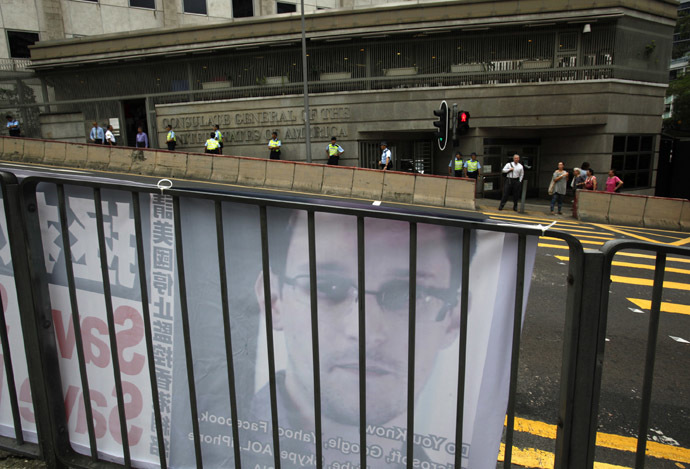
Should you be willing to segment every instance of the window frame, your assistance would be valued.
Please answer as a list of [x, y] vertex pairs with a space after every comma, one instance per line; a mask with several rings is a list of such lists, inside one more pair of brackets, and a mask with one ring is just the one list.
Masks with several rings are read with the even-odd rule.
[[[622, 135], [614, 135], [612, 143], [611, 162], [610, 168], [616, 170], [616, 175], [623, 181], [626, 189], [640, 189], [652, 187], [652, 180], [656, 139], [654, 134], [624, 134]], [[617, 151], [613, 151], [620, 142], [620, 138], [624, 139], [622, 143], [622, 150]], [[649, 160], [649, 166], [640, 167], [640, 163], [644, 161], [647, 157]], [[640, 182], [640, 178], [646, 176], [646, 181]]]
[[26, 34], [31, 34], [35, 35], [37, 39], [32, 45], [40, 41], [40, 34], [38, 31], [34, 31], [11, 29], [6, 29], [5, 34], [7, 43], [9, 58], [12, 59], [30, 59], [30, 52], [27, 45], [27, 56], [17, 56], [13, 55], [12, 49], [11, 38], [10, 40], [11, 34], [17, 33]]

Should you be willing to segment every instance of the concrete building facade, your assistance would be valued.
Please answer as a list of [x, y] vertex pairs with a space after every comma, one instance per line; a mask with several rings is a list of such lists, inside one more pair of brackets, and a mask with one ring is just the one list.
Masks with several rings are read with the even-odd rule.
[[[617, 0], [590, 2], [561, 0], [525, 2], [477, 0], [394, 4], [313, 11], [306, 19], [312, 153], [316, 162], [326, 162], [325, 147], [333, 134], [345, 149], [342, 164], [373, 168], [379, 155], [378, 143], [385, 138], [393, 149], [396, 169], [445, 174], [454, 150], [477, 153], [485, 167], [484, 195], [497, 196], [503, 183], [499, 171], [508, 156], [517, 151], [526, 159], [530, 194], [544, 193], [558, 160], [571, 167], [588, 160], [601, 176], [612, 166], [619, 170], [629, 190], [649, 194], [653, 189], [673, 30], [678, 2], [670, 0], [645, 1]], [[164, 146], [164, 127], [171, 123], [177, 130], [179, 148], [201, 151], [213, 124], [219, 124], [226, 135], [226, 154], [267, 157], [266, 143], [275, 129], [283, 142], [285, 159], [304, 161], [305, 149], [299, 15], [289, 14], [267, 17], [238, 19], [223, 23], [135, 31], [68, 40], [42, 41], [31, 48], [32, 67], [48, 97], [31, 107], [38, 115], [62, 113], [68, 121], [85, 123], [73, 136], [50, 134], [50, 126], [44, 125], [43, 136], [84, 139], [91, 120], [118, 123], [124, 144], [132, 140], [135, 126], [144, 125], [157, 146]], [[443, 100], [471, 113], [470, 130], [442, 152], [434, 142], [433, 112]]]

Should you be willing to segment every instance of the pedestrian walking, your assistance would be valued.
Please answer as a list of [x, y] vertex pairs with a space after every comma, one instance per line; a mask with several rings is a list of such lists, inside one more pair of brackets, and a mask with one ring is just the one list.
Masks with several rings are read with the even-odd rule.
[[481, 165], [477, 160], [477, 156], [475, 152], [472, 152], [469, 160], [465, 161], [463, 167], [466, 177], [475, 179], [476, 181], [480, 177], [481, 169]]
[[614, 169], [610, 169], [608, 175], [605, 185], [605, 192], [619, 192], [624, 183], [616, 174]]
[[220, 154], [220, 144], [216, 138], [216, 133], [214, 132], [209, 133], [210, 137], [205, 144], [205, 153], [214, 154]]
[[176, 147], [176, 136], [171, 125], [167, 125], [166, 128], [167, 131], [166, 138], [167, 149], [170, 151], [174, 151]]
[[105, 134], [105, 140], [107, 145], [111, 145], [112, 146], [116, 145], [116, 139], [113, 132], [113, 127], [112, 125], [108, 125]]
[[21, 132], [20, 128], [19, 121], [15, 119], [10, 115], [6, 115], [7, 123], [7, 127], [9, 132], [9, 136], [14, 137], [19, 137], [21, 136]]
[[596, 191], [597, 189], [597, 181], [596, 177], [592, 168], [591, 167], [587, 169], [587, 174], [584, 185], [584, 189], [587, 190], [591, 190]]
[[513, 210], [517, 211], [519, 197], [521, 192], [522, 182], [524, 175], [524, 169], [520, 161], [520, 156], [516, 153], [513, 157], [513, 161], [506, 164], [502, 170], [502, 172], [505, 176], [503, 195], [498, 209], [502, 211], [506, 203], [511, 195], [513, 200]]
[[147, 134], [144, 132], [142, 127], [138, 127], [136, 137], [135, 146], [138, 148], [149, 148], [149, 143]]
[[89, 137], [90, 141], [95, 144], [103, 144], [104, 138], [104, 133], [103, 128], [99, 126], [97, 122], [93, 122]]
[[456, 151], [454, 158], [449, 162], [448, 169], [448, 175], [456, 177], [463, 177], [463, 171], [464, 163], [461, 151]]
[[273, 160], [280, 160], [281, 148], [282, 144], [280, 140], [278, 139], [277, 132], [272, 132], [272, 137], [268, 144], [269, 152], [270, 150], [269, 158]]
[[219, 125], [217, 124], [215, 125], [214, 126], [214, 131], [215, 137], [214, 137], [219, 143], [219, 149], [218, 153], [222, 155], [223, 151], [224, 144], [223, 142], [224, 138], [222, 133], [219, 129]]
[[554, 207], [557, 202], [558, 208], [558, 214], [562, 216], [562, 208], [563, 198], [566, 194], [567, 186], [568, 172], [565, 171], [563, 162], [558, 162], [558, 169], [553, 173], [551, 183], [549, 187], [549, 193], [552, 197], [550, 207], [551, 211], [551, 215], [554, 215]]
[[327, 165], [338, 165], [340, 156], [344, 153], [344, 149], [338, 144], [336, 140], [337, 140], [335, 136], [331, 136], [331, 142], [326, 149], [326, 153], [328, 157]]
[[379, 163], [379, 168], [382, 170], [389, 170], [392, 165], [392, 158], [390, 149], [388, 149], [388, 145], [386, 141], [382, 141], [380, 145], [382, 151], [381, 160]]

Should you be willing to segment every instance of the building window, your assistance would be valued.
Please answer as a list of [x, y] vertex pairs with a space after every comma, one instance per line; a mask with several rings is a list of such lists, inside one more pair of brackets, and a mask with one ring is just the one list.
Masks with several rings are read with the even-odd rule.
[[251, 17], [253, 16], [253, 0], [232, 0], [233, 16], [234, 18]]
[[37, 33], [21, 31], [7, 31], [7, 35], [11, 58], [30, 58], [29, 46], [35, 44], [39, 39], [39, 34]]
[[203, 14], [207, 14], [207, 9], [206, 0], [183, 0], [184, 8], [184, 13]]
[[[649, 187], [651, 179], [653, 159], [654, 137], [649, 135], [629, 135], [627, 136], [615, 136], [613, 143], [612, 163], [611, 167], [624, 182], [626, 189], [634, 188]], [[604, 167], [604, 171], [608, 170]]]
[[151, 9], [155, 9], [155, 0], [130, 0], [130, 7], [135, 7]]
[[287, 3], [281, 2], [277, 2], [277, 13], [281, 14], [282, 13], [289, 13], [296, 12], [296, 4]]

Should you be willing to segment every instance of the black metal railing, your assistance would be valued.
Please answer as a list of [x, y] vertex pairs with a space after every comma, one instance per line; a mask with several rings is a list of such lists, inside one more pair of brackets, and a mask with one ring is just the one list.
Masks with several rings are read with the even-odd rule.
[[[246, 389], [247, 376], [242, 374], [235, 359], [242, 348], [236, 343], [238, 322], [246, 319], [232, 311], [230, 269], [242, 268], [228, 255], [241, 247], [228, 245], [230, 231], [239, 220], [227, 207], [243, 207], [256, 229], [260, 280], [255, 285], [265, 331], [270, 429], [265, 443], [272, 445], [272, 465], [280, 469], [282, 442], [280, 390], [273, 330], [282, 312], [273, 308], [287, 280], [277, 278], [273, 264], [282, 260], [275, 227], [290, 227], [291, 220], [276, 216], [276, 210], [290, 210], [306, 218], [306, 246], [310, 331], [305, 330], [303, 339], [310, 347], [313, 394], [315, 467], [324, 467], [323, 406], [324, 391], [321, 360], [323, 348], [318, 301], [320, 272], [316, 260], [325, 240], [317, 236], [317, 217], [329, 214], [356, 220], [355, 253], [334, 245], [345, 256], [351, 254], [356, 267], [356, 281], [347, 289], [356, 288], [358, 409], [360, 467], [377, 467], [367, 457], [367, 399], [373, 391], [367, 385], [367, 340], [377, 332], [369, 330], [365, 295], [374, 293], [378, 302], [386, 294], [366, 290], [367, 222], [382, 220], [407, 224], [406, 248], [397, 254], [408, 257], [406, 384], [391, 393], [406, 394], [406, 435], [415, 435], [417, 373], [418, 299], [419, 226], [435, 226], [461, 233], [459, 311], [457, 401], [454, 439], [454, 467], [462, 467], [467, 358], [470, 279], [474, 273], [470, 264], [477, 233], [497, 232], [516, 237], [516, 261], [504, 468], [511, 468], [518, 364], [524, 305], [526, 259], [529, 240], [542, 235], [563, 240], [570, 248], [556, 458], [555, 468], [591, 468], [593, 464], [611, 260], [620, 249], [645, 249], [659, 253], [652, 302], [652, 314], [638, 452], [638, 469], [643, 465], [654, 359], [664, 261], [667, 252], [690, 257], [690, 249], [624, 241], [609, 242], [599, 251], [584, 251], [579, 241], [570, 234], [524, 226], [495, 224], [476, 220], [347, 206], [326, 205], [317, 200], [265, 198], [198, 190], [170, 188], [165, 190], [113, 182], [30, 176], [19, 183], [11, 174], [3, 173], [2, 191], [8, 240], [10, 244], [36, 421], [37, 445], [24, 440], [14, 384], [10, 380], [12, 367], [5, 324], [0, 323], [0, 332], [12, 403], [15, 438], [0, 438], [0, 448], [45, 459], [51, 467], [133, 467], [127, 410], [133, 399], [123, 386], [122, 361], [112, 290], [121, 288], [111, 272], [115, 257], [112, 236], [106, 233], [106, 216], [115, 217], [109, 207], [115, 202], [131, 201], [125, 218], [134, 225], [125, 243], [136, 252], [134, 263], [126, 267], [138, 278], [136, 300], [140, 304], [150, 395], [144, 397], [153, 404], [151, 455], [162, 469], [170, 464], [170, 423], [163, 411], [171, 405], [157, 365], [161, 357], [154, 343], [157, 334], [151, 282], [154, 268], [144, 245], [160, 234], [146, 229], [143, 221], [152, 219], [155, 208], [170, 210], [160, 216], [175, 227], [168, 260], [175, 266], [173, 297], [178, 298], [186, 389], [181, 395], [187, 398], [193, 448], [187, 464], [201, 468], [204, 464], [204, 437], [200, 426], [199, 391], [195, 366], [204, 358], [193, 351], [199, 344], [193, 330], [202, 321], [222, 323], [223, 358], [227, 389], [204, 389], [230, 405], [233, 465], [238, 469], [242, 465], [239, 385]], [[98, 433], [104, 431], [92, 403], [100, 405], [98, 396], [90, 394], [79, 291], [86, 282], [103, 297], [107, 327], [107, 337], [116, 406], [111, 413], [109, 430], [121, 446], [121, 454], [107, 456], [97, 447]], [[68, 293], [88, 443], [85, 449], [71, 441], [64, 397], [66, 378], [61, 368], [53, 316], [46, 259], [64, 263], [64, 283]], [[73, 195], [80, 194], [93, 202], [91, 223], [95, 225], [100, 278], [76, 275], [73, 262], [82, 262], [83, 252], [73, 253], [71, 227], [84, 221], [69, 215]], [[204, 258], [193, 261], [210, 271], [203, 281], [219, 285], [217, 313], [198, 314], [199, 282], [188, 284], [200, 274], [184, 263], [199, 255], [199, 249], [216, 249], [217, 265], [204, 264]], [[46, 195], [54, 194], [57, 217], [51, 228], [39, 210]], [[216, 229], [198, 231], [190, 217], [206, 206]], [[407, 467], [413, 467], [416, 448], [413, 437], [406, 437]], [[60, 241], [61, 253], [45, 252], [47, 232]], [[162, 206], [150, 206], [148, 214], [142, 214], [142, 200], [158, 200]]]

